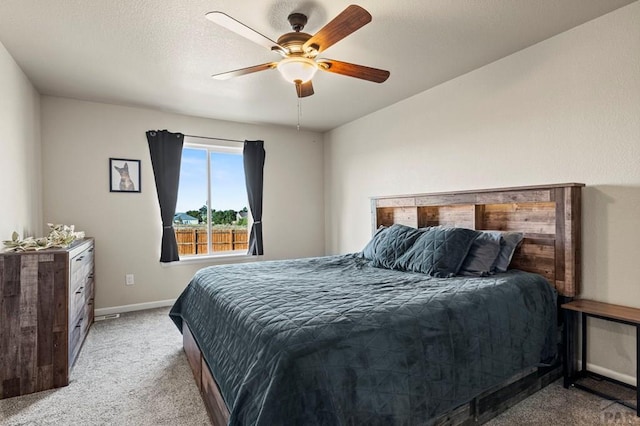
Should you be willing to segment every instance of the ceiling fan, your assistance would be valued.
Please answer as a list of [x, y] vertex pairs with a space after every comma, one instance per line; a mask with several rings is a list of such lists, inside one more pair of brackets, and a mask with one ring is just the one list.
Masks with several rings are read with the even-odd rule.
[[260, 71], [277, 68], [284, 78], [295, 85], [298, 98], [306, 97], [314, 94], [312, 79], [318, 69], [329, 72], [379, 83], [386, 81], [390, 74], [388, 71], [330, 59], [318, 58], [319, 54], [336, 43], [370, 22], [373, 17], [363, 8], [356, 5], [350, 5], [336, 17], [317, 32], [313, 36], [302, 31], [307, 22], [307, 16], [301, 13], [292, 13], [287, 17], [293, 31], [280, 36], [276, 42], [222, 12], [216, 11], [205, 14], [207, 19], [275, 52], [284, 57], [280, 61], [267, 63], [213, 75], [215, 79], [223, 80]]

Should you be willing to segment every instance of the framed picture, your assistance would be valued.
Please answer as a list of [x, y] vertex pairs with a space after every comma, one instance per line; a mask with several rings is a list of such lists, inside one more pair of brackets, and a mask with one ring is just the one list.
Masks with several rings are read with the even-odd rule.
[[109, 165], [110, 187], [110, 192], [128, 192], [141, 193], [141, 175], [140, 173], [141, 161], [137, 160], [114, 158], [109, 158]]

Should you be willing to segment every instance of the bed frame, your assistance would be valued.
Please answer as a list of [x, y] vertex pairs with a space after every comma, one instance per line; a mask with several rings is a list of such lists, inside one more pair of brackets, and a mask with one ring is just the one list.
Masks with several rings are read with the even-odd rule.
[[[561, 184], [394, 196], [371, 197], [372, 233], [380, 226], [389, 226], [395, 223], [416, 227], [443, 225], [463, 227], [480, 230], [520, 231], [524, 233], [524, 241], [515, 253], [510, 267], [541, 274], [557, 289], [562, 303], [579, 294], [581, 274], [581, 190], [584, 184], [569, 183]], [[484, 423], [560, 377], [562, 373], [560, 363], [549, 367], [535, 368], [524, 371], [498, 386], [479, 395], [471, 401], [439, 417], [435, 425], [472, 425]], [[229, 411], [221, 395], [215, 380], [186, 322], [183, 322], [183, 346], [208, 413], [215, 426], [227, 425], [229, 417]]]

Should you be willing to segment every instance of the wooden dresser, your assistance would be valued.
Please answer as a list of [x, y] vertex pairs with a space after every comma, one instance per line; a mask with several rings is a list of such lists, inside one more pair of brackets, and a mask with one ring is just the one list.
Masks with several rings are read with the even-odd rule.
[[91, 237], [75, 242], [69, 249], [52, 249], [33, 252], [0, 254], [0, 399], [26, 394], [68, 385], [70, 372], [94, 318], [94, 241]]

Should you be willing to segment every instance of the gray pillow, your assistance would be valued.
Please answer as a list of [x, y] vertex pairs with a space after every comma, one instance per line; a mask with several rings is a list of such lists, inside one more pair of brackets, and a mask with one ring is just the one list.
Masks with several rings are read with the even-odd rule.
[[493, 266], [501, 250], [501, 234], [494, 232], [480, 232], [473, 242], [465, 259], [460, 269], [459, 274], [469, 276], [488, 276], [493, 270]]
[[480, 234], [476, 231], [463, 228], [442, 228], [434, 227], [422, 232], [411, 248], [406, 251], [395, 263], [394, 268], [408, 271], [419, 272], [438, 277], [446, 277], [455, 275], [458, 271], [468, 252], [475, 238]]
[[385, 233], [388, 232], [388, 227], [384, 226], [380, 226], [376, 231], [374, 235], [364, 248], [361, 253], [362, 257], [366, 259], [371, 260], [375, 255], [376, 248], [381, 242]]
[[521, 243], [524, 237], [523, 232], [503, 231], [482, 231], [482, 232], [501, 236], [501, 249], [493, 265], [492, 270], [494, 272], [506, 272], [512, 259], [514, 252]]
[[364, 249], [362, 253], [364, 258], [371, 260], [371, 266], [392, 269], [397, 259], [401, 256], [411, 247], [422, 232], [414, 228], [408, 226], [397, 224], [396, 224], [378, 231]]

